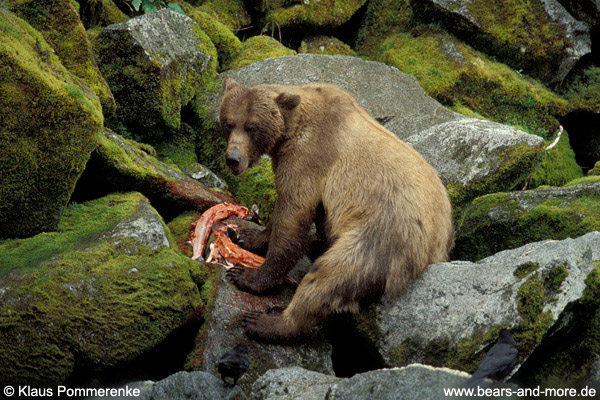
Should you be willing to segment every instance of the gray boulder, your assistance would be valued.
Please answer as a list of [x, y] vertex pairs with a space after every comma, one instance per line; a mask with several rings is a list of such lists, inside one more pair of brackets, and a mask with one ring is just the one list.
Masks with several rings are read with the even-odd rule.
[[517, 6], [510, 3], [501, 4], [494, 11], [490, 11], [490, 4], [484, 0], [426, 0], [421, 2], [413, 2], [417, 14], [437, 22], [441, 21], [449, 30], [460, 36], [471, 45], [498, 57], [515, 68], [522, 69], [549, 84], [559, 84], [582, 56], [591, 52], [591, 40], [588, 26], [577, 20], [556, 0], [534, 0], [525, 5], [528, 9], [518, 11], [510, 9]]
[[214, 75], [216, 66], [216, 51], [213, 44], [194, 21], [186, 16], [165, 9], [154, 13], [149, 13], [109, 26], [101, 32], [96, 41], [98, 64], [114, 95], [118, 106], [117, 119], [138, 135], [145, 138], [155, 138], [160, 135], [161, 128], [179, 128], [181, 121], [181, 110], [201, 89], [205, 74]]
[[453, 259], [470, 260], [477, 260], [502, 250], [518, 247], [527, 243], [547, 239], [560, 239], [579, 236], [594, 230], [600, 230], [600, 216], [597, 205], [600, 200], [600, 181], [561, 187], [546, 187], [533, 190], [505, 193], [495, 193], [477, 198], [466, 208], [461, 224], [456, 233], [456, 244], [453, 253]]
[[[149, 381], [133, 382], [123, 387], [132, 390], [139, 390], [139, 396], [135, 396], [136, 399], [143, 400], [242, 400], [247, 399], [238, 385], [232, 388], [226, 388], [221, 380], [215, 376], [205, 372], [195, 371], [193, 372], [179, 372], [157, 382]], [[122, 400], [131, 399], [131, 395], [124, 395], [110, 398], [114, 400]], [[102, 398], [97, 398], [93, 400], [99, 400]]]
[[[427, 95], [414, 78], [382, 63], [367, 61], [354, 57], [301, 54], [293, 57], [282, 57], [272, 58], [220, 75], [232, 77], [242, 84], [248, 86], [263, 84], [301, 85], [315, 83], [332, 83], [340, 86], [356, 96], [364, 107], [388, 129], [416, 148], [437, 168], [444, 182], [452, 187], [451, 195], [460, 201], [485, 193], [509, 189], [526, 176], [542, 155], [543, 139], [500, 124], [469, 117], [452, 112]], [[218, 126], [218, 111], [220, 104], [220, 91], [215, 91], [207, 96], [206, 105], [212, 111], [213, 125]]]
[[[290, 368], [273, 370], [269, 371], [258, 379], [252, 387], [253, 399], [268, 400], [376, 400], [404, 399], [408, 400], [419, 399], [433, 400], [455, 398], [443, 391], [462, 387], [469, 377], [466, 373], [445, 368], [439, 368], [418, 364], [413, 364], [402, 368], [384, 369], [371, 371], [343, 379], [298, 368]], [[515, 390], [515, 385], [495, 384], [496, 389], [508, 388]], [[500, 398], [513, 398], [508, 396]], [[484, 383], [482, 388], [488, 384]]]
[[399, 366], [419, 362], [473, 372], [490, 345], [494, 343], [501, 328], [510, 328], [519, 348], [519, 363], [526, 359], [541, 341], [543, 335], [555, 322], [568, 304], [581, 298], [587, 283], [586, 278], [600, 258], [600, 232], [592, 232], [579, 238], [556, 241], [550, 240], [528, 244], [517, 249], [504, 251], [475, 263], [458, 261], [434, 264], [428, 267], [422, 276], [412, 282], [398, 301], [378, 303], [368, 314], [370, 322], [377, 327], [368, 334], [376, 339], [376, 345], [388, 365]]
[[256, 380], [252, 386], [252, 399], [259, 400], [312, 400], [325, 399], [328, 392], [331, 386], [342, 379], [334, 376], [307, 370], [299, 367], [271, 369]]

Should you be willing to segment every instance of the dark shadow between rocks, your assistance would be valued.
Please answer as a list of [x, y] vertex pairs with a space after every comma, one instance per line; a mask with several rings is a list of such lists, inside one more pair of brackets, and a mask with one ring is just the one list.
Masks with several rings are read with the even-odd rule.
[[65, 382], [65, 387], [81, 388], [90, 387], [118, 387], [130, 382], [148, 380], [157, 381], [183, 370], [187, 355], [192, 351], [195, 339], [204, 321], [200, 320], [191, 320], [173, 331], [161, 342], [155, 347], [141, 354], [134, 359], [123, 363], [117, 366], [100, 371], [88, 360], [83, 360], [75, 355], [80, 360], [75, 364], [74, 372]]
[[323, 331], [326, 338], [332, 346], [332, 364], [336, 377], [350, 377], [356, 374], [388, 367], [376, 347], [366, 335], [360, 332], [355, 325], [353, 316], [350, 314], [338, 314], [327, 318], [323, 325]]

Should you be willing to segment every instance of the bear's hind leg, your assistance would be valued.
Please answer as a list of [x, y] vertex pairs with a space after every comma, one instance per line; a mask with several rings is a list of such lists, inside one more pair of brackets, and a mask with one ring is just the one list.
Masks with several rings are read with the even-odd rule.
[[[272, 342], [287, 341], [299, 335], [306, 333], [317, 323], [329, 315], [342, 312], [358, 313], [360, 302], [376, 292], [375, 297], [379, 296], [383, 290], [385, 282], [374, 285], [369, 283], [374, 277], [363, 277], [365, 272], [365, 266], [361, 265], [362, 257], [351, 257], [344, 249], [333, 246], [322, 256], [315, 261], [314, 269], [305, 276], [298, 287], [295, 294], [287, 308], [279, 315], [275, 315], [256, 312], [247, 313], [244, 317], [245, 331], [249, 336], [266, 341]], [[349, 259], [358, 262], [353, 266], [347, 265]], [[345, 261], [346, 265], [339, 265], [339, 261]], [[360, 250], [355, 247], [352, 252]]]

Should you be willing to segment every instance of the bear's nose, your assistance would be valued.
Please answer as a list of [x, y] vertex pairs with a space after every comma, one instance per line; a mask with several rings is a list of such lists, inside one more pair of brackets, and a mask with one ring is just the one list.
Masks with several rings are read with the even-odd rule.
[[241, 160], [241, 156], [238, 154], [227, 154], [226, 157], [226, 163], [228, 167], [233, 168], [237, 167], [239, 164]]

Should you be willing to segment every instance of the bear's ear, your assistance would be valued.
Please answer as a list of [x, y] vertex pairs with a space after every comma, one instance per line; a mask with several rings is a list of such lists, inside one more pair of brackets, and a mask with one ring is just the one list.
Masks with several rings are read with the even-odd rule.
[[222, 83], [222, 93], [224, 93], [233, 88], [239, 86], [238, 84], [233, 78], [229, 77], [225, 77]]
[[282, 109], [287, 110], [291, 110], [295, 108], [300, 102], [300, 96], [298, 95], [287, 93], [282, 93], [277, 96], [275, 100], [276, 102]]

